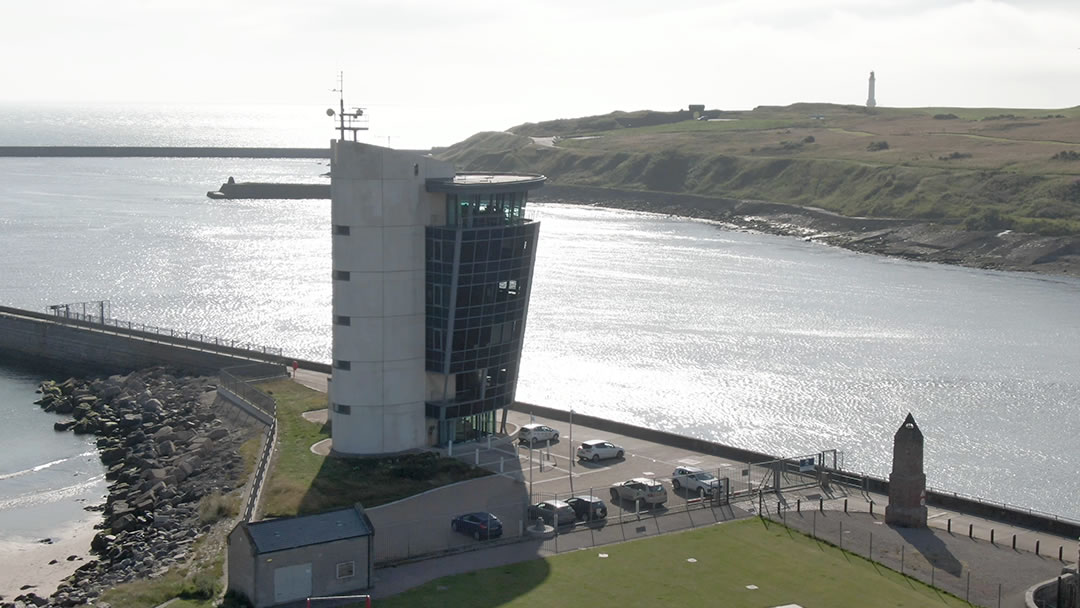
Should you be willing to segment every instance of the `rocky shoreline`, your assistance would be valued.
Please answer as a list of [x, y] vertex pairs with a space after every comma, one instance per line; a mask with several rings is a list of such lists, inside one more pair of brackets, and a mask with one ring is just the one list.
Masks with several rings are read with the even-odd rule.
[[803, 238], [855, 251], [919, 261], [951, 264], [984, 269], [1033, 272], [1048, 275], [1080, 277], [1080, 236], [1052, 237], [1006, 231], [969, 231], [958, 225], [908, 219], [853, 217], [843, 216], [820, 209], [760, 201], [715, 198], [690, 195], [568, 186], [546, 186], [532, 199], [536, 202], [589, 205], [655, 213], [721, 222], [736, 229]]
[[5, 608], [55, 606], [68, 607], [93, 603], [108, 588], [136, 579], [160, 576], [171, 567], [190, 561], [195, 541], [210, 530], [212, 521], [217, 517], [215, 501], [228, 501], [226, 495], [245, 483], [244, 466], [237, 448], [256, 433], [248, 421], [216, 406], [216, 379], [178, 375], [164, 368], [150, 368], [125, 375], [89, 380], [69, 379], [61, 383], [46, 382], [41, 385], [42, 398], [37, 402], [45, 411], [71, 416], [53, 425], [58, 432], [94, 433], [110, 486], [106, 502], [86, 509], [102, 511], [103, 520], [90, 546], [97, 559], [85, 562], [47, 598], [31, 592], [0, 603]]

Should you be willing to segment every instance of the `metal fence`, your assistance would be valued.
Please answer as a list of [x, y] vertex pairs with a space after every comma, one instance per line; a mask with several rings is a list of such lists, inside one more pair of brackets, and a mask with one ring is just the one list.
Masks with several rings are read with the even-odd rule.
[[103, 327], [111, 327], [124, 330], [130, 333], [139, 333], [170, 338], [173, 343], [183, 341], [198, 345], [249, 351], [279, 358], [283, 356], [282, 348], [265, 346], [247, 342], [213, 336], [196, 332], [183, 331], [106, 317], [100, 314], [74, 312], [63, 306], [50, 306], [45, 309], [51, 318], [60, 322], [70, 322], [74, 324], [84, 325], [88, 324]]
[[[876, 525], [883, 520], [884, 512], [851, 512], [819, 508], [819, 502], [785, 503], [772, 494], [762, 494], [757, 509], [763, 518], [776, 522], [906, 575], [979, 606], [991, 607], [1022, 606], [1026, 584], [1020, 588], [998, 576], [982, 573], [968, 566], [968, 560], [958, 557], [934, 530], [916, 530]], [[1035, 554], [1043, 562], [1050, 560], [1064, 565], [1064, 546], [1047, 546], [1036, 540], [1031, 547], [1031, 540], [1017, 540], [1016, 536], [994, 536], [993, 530], [980, 530], [977, 535], [973, 526], [953, 531], [950, 526], [948, 538], [988, 541], [1016, 556], [1025, 551]]]
[[[270, 421], [265, 435], [262, 449], [256, 467], [244, 514], [244, 521], [251, 521], [256, 512], [262, 489], [277, 438], [276, 405], [274, 398], [253, 386], [249, 383], [288, 376], [284, 366], [264, 363], [256, 363], [219, 370], [219, 386], [230, 392], [250, 406], [264, 413]], [[267, 421], [261, 417], [257, 417], [262, 422]]]
[[[669, 497], [669, 504], [652, 509], [606, 500], [608, 511], [605, 518], [553, 527], [546, 535], [537, 537], [530, 534], [529, 506], [524, 500], [478, 505], [476, 510], [492, 513], [501, 521], [503, 532], [497, 539], [474, 539], [468, 530], [454, 531], [450, 522], [463, 512], [436, 512], [417, 520], [391, 523], [379, 523], [375, 540], [375, 554], [378, 558], [377, 566], [384, 567], [405, 560], [488, 547], [492, 545], [531, 541], [538, 543], [538, 550], [558, 553], [699, 527], [750, 515], [745, 511], [717, 501]], [[569, 494], [537, 494], [536, 499], [568, 498]], [[602, 497], [608, 488], [594, 488], [593, 494]], [[577, 495], [584, 495], [591, 490], [583, 490]]]
[[277, 375], [267, 376], [261, 376], [245, 379], [245, 377], [238, 377], [235, 373], [244, 374], [250, 366], [238, 366], [219, 370], [219, 386], [231, 392], [252, 406], [265, 413], [272, 418], [276, 418], [276, 401], [269, 395], [252, 386], [250, 382], [287, 376], [283, 369], [280, 365]]

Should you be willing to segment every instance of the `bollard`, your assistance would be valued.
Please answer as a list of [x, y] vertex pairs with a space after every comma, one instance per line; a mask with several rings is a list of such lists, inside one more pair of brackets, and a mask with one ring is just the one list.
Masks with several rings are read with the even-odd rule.
[[451, 457], [453, 456], [453, 440], [449, 440], [448, 443], [448, 456]]
[[777, 513], [780, 514], [781, 512], [781, 501], [778, 501], [777, 504]]
[[502, 473], [504, 472], [504, 457], [500, 456], [499, 467], [499, 472]]
[[799, 499], [797, 499], [797, 512], [801, 514], [801, 498]]
[[1012, 549], [1015, 550], [1016, 548], [1016, 538], [1017, 538], [1016, 534], [1013, 534], [1012, 539]]
[[870, 511], [870, 515], [873, 516], [874, 512], [874, 502], [875, 501], [871, 500], [869, 506]]
[[823, 498], [819, 498], [819, 511], [823, 513]]
[[474, 464], [478, 466], [480, 463], [480, 449], [476, 447], [475, 452], [475, 460]]
[[1039, 556], [1040, 554], [1040, 539], [1036, 541], [1035, 549], [1036, 555]]
[[950, 517], [947, 521], [947, 531], [950, 535], [951, 533], [951, 519]]
[[901, 544], [901, 574], [904, 574], [904, 570], [905, 550], [905, 546]]
[[844, 500], [844, 513], [846, 514], [848, 511], [848, 500], [846, 497]]
[[1063, 546], [1059, 546], [1059, 552], [1058, 559], [1059, 561], [1063, 561]]
[[972, 538], [973, 540], [973, 524], [969, 524], [969, 538]]
[[995, 530], [992, 528], [990, 532], [990, 540], [991, 544], [995, 544]]
[[490, 450], [491, 448], [491, 437], [493, 437], [489, 434], [488, 436], [487, 434], [487, 449]]

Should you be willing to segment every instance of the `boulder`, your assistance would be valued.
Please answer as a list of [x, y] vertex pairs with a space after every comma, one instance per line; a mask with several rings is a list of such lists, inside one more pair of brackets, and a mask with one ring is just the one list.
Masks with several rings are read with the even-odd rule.
[[66, 431], [70, 429], [76, 425], [76, 421], [72, 419], [64, 419], [54, 423], [54, 430], [59, 431]]

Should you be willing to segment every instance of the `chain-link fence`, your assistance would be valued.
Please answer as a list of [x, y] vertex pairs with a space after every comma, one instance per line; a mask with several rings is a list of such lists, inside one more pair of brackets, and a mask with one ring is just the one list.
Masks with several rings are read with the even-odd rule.
[[[669, 492], [667, 500], [661, 505], [650, 507], [641, 500], [611, 499], [612, 487], [579, 488], [575, 493], [536, 492], [531, 502], [526, 500], [527, 492], [523, 492], [521, 500], [481, 504], [476, 507], [476, 513], [489, 513], [498, 519], [502, 531], [498, 538], [487, 539], [488, 533], [462, 523], [453, 523], [464, 512], [444, 511], [405, 521], [385, 522], [376, 508], [368, 511], [377, 527], [375, 546], [378, 565], [383, 566], [407, 559], [481, 547], [493, 543], [509, 543], [531, 539], [541, 544], [544, 550], [557, 553], [683, 530], [748, 516], [749, 512], [728, 503], [724, 494], [718, 499], [697, 497], [696, 493], [681, 491]], [[606, 516], [589, 519], [584, 510], [570, 522], [552, 526], [556, 518], [551, 518], [544, 528], [533, 531], [538, 516], [543, 521], [545, 517], [535, 511], [534, 504], [565, 500], [575, 497], [591, 496], [601, 499]]]

